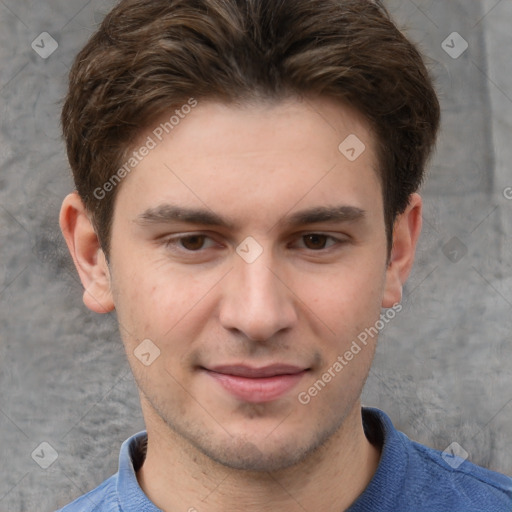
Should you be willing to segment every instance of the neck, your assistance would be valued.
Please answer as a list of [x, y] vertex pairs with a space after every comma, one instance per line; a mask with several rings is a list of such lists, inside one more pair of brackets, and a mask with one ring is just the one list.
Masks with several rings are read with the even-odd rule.
[[305, 460], [292, 467], [272, 473], [235, 470], [214, 462], [171, 431], [167, 426], [145, 414], [148, 437], [147, 453], [144, 463], [137, 473], [138, 483], [151, 501], [163, 511], [184, 510], [203, 512], [219, 512], [225, 510], [242, 510], [246, 512], [258, 512], [266, 509], [291, 512], [309, 510], [339, 511], [348, 508], [365, 489], [377, 468], [381, 451], [371, 444], [364, 435], [359, 402], [357, 402], [340, 429], [320, 448]]

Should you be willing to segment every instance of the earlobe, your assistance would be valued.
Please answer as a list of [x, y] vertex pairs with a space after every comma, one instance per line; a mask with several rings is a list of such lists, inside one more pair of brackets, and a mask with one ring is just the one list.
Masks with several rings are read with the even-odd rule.
[[73, 192], [64, 199], [60, 213], [59, 221], [62, 232], [84, 288], [83, 302], [88, 308], [97, 313], [106, 313], [112, 311], [114, 307], [111, 289], [110, 273], [106, 259], [88, 213], [82, 201], [77, 193]]
[[386, 272], [386, 276], [382, 304], [382, 308], [390, 308], [395, 304], [401, 302], [403, 285], [406, 281], [409, 275], [413, 265], [417, 242], [421, 231], [422, 223], [422, 200], [419, 194], [415, 193], [410, 196], [410, 200], [408, 206], [404, 212], [398, 216], [395, 222], [393, 232], [393, 244], [389, 263]]

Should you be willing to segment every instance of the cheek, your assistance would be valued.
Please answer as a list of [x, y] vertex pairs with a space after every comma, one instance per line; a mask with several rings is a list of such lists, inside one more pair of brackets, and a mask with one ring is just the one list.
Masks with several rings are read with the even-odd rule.
[[328, 273], [320, 278], [316, 274], [301, 279], [301, 292], [299, 296], [304, 297], [304, 301], [319, 318], [337, 335], [341, 335], [345, 341], [348, 335], [356, 335], [378, 319], [381, 309], [381, 304], [385, 275], [383, 266], [373, 264], [361, 265], [361, 259], [358, 265], [347, 265], [339, 268], [337, 272]]
[[[130, 337], [140, 339], [148, 338], [157, 340], [161, 343], [170, 338], [185, 325], [190, 323], [189, 319], [204, 308], [204, 299], [215, 286], [219, 278], [206, 274], [193, 276], [190, 270], [184, 271], [163, 263], [143, 264], [147, 259], [142, 258], [140, 265], [120, 266], [115, 276], [115, 288], [114, 298], [119, 322], [126, 327]], [[139, 269], [134, 272], [133, 268]]]
[[[207, 303], [200, 300], [205, 294], [204, 287], [197, 280], [182, 276], [177, 272], [166, 271], [146, 268], [145, 271], [123, 273], [118, 267], [117, 282], [123, 285], [116, 288], [115, 299], [120, 332], [134, 376], [140, 388], [153, 398], [162, 394], [169, 397], [169, 389], [173, 388], [175, 379], [185, 385], [189, 376], [183, 372], [181, 362], [188, 352], [193, 341], [199, 337], [201, 325], [197, 320], [198, 315], [205, 316]], [[151, 358], [159, 354], [147, 367], [142, 364], [141, 354], [149, 352]], [[177, 396], [173, 406], [181, 407]]]

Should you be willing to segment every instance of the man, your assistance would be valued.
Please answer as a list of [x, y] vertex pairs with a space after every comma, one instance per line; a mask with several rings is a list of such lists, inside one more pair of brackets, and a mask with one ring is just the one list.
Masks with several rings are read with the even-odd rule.
[[126, 353], [138, 387], [146, 429], [127, 440], [121, 448], [118, 473], [68, 506], [63, 511], [339, 511], [512, 511], [512, 479], [461, 460], [449, 464], [439, 452], [413, 442], [395, 430], [389, 418], [378, 409], [361, 408], [360, 395], [371, 366], [379, 326], [399, 311], [403, 285], [409, 275], [421, 226], [422, 201], [417, 191], [437, 135], [440, 107], [420, 54], [395, 26], [380, 3], [367, 0], [125, 0], [117, 5], [75, 60], [61, 120], [77, 191], [65, 198], [59, 221], [84, 287], [84, 304], [96, 313], [116, 310]]

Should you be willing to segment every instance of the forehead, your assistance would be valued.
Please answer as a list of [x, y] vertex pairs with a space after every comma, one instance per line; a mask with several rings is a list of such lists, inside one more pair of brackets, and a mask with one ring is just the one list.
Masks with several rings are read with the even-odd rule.
[[123, 181], [118, 200], [135, 213], [166, 203], [210, 208], [216, 211], [222, 210], [223, 217], [243, 220], [245, 210], [249, 221], [255, 211], [264, 210], [269, 206], [291, 211], [295, 206], [310, 207], [344, 203], [367, 210], [368, 203], [378, 208], [381, 194], [374, 141], [366, 119], [352, 107], [324, 98], [305, 100], [291, 99], [277, 103], [266, 103], [234, 106], [210, 101], [198, 102], [194, 108], [172, 119], [174, 111], [161, 117], [142, 133], [134, 148], [134, 152], [146, 145], [152, 147]]

